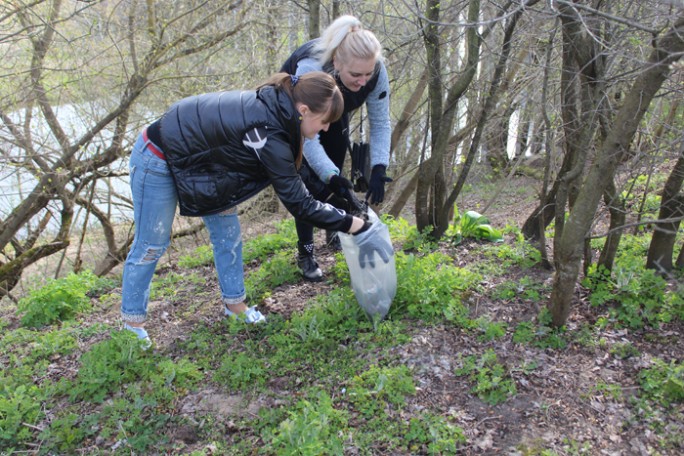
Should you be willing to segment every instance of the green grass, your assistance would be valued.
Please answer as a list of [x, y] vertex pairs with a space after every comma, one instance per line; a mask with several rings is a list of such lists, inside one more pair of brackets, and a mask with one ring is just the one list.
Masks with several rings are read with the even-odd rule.
[[[173, 438], [176, 428], [190, 428], [204, 448], [210, 444], [216, 454], [283, 454], [315, 455], [326, 454], [456, 454], [472, 444], [458, 419], [429, 403], [419, 403], [421, 366], [409, 367], [399, 354], [439, 341], [416, 342], [413, 337], [427, 329], [449, 333], [466, 344], [467, 355], [454, 352], [452, 375], [465, 386], [463, 392], [488, 407], [504, 406], [533, 375], [539, 363], [534, 354], [580, 349], [623, 362], [642, 355], [633, 342], [605, 338], [605, 332], [612, 328], [651, 328], [682, 318], [681, 298], [656, 277], [629, 264], [630, 252], [623, 253], [611, 276], [589, 276], [589, 299], [600, 312], [595, 324], [586, 323], [573, 330], [552, 328], [546, 309], [529, 319], [503, 320], [482, 308], [474, 315], [473, 302], [491, 300], [499, 306], [543, 306], [551, 290], [528, 272], [539, 260], [514, 230], [507, 230], [504, 244], [480, 243], [467, 247], [480, 253], [481, 261], [461, 267], [450, 243], [447, 250], [400, 219], [386, 219], [395, 242], [398, 289], [388, 318], [374, 328], [355, 300], [343, 255], [338, 253], [329, 274], [329, 291], [314, 298], [287, 318], [272, 312], [267, 325], [249, 326], [231, 319], [192, 327], [168, 349], [143, 351], [133, 336], [105, 323], [87, 324], [95, 306], [117, 304], [113, 282], [97, 280], [87, 274], [53, 282], [27, 296], [21, 305], [23, 327], [0, 326], [0, 446], [6, 451], [26, 451], [38, 444], [44, 454], [70, 454], [97, 444], [100, 450], [120, 454], [136, 453], [205, 454]], [[662, 440], [664, 449], [678, 445], [676, 433], [657, 426], [658, 418], [682, 401], [682, 363], [656, 360], [636, 375], [637, 395], [627, 396], [618, 386], [597, 382], [585, 394], [602, 395], [633, 409]], [[259, 303], [276, 287], [301, 281], [294, 262], [292, 223], [284, 223], [273, 233], [245, 242], [248, 271], [245, 282], [252, 302]], [[200, 302], [206, 280], [201, 272], [212, 262], [211, 249], [203, 247], [179, 261], [182, 272], [172, 271], [154, 279], [152, 298], [179, 301], [190, 293]], [[187, 397], [207, 388], [248, 402], [258, 399], [269, 405], [256, 413], [224, 418], [209, 410], [189, 415], [180, 411]], [[70, 375], [51, 375], [55, 365], [68, 357], [75, 368]], [[493, 284], [488, 280], [504, 275], [507, 267], [526, 274]], [[640, 253], [643, 241], [630, 238], [624, 248]], [[550, 450], [528, 446], [523, 454], [555, 454]], [[569, 437], [566, 451], [583, 451]]]

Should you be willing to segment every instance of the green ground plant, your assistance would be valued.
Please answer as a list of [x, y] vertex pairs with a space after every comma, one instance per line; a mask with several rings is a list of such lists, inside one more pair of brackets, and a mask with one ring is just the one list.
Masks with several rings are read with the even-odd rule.
[[[385, 321], [375, 330], [356, 302], [352, 291], [347, 288], [336, 288], [328, 294], [319, 296], [310, 302], [302, 313], [293, 314], [289, 320], [279, 319], [276, 314], [269, 318], [269, 324], [253, 328], [227, 319], [218, 334], [199, 327], [183, 345], [183, 350], [190, 355], [201, 357], [204, 368], [215, 371], [214, 381], [233, 390], [248, 391], [265, 387], [273, 378], [281, 378], [306, 384], [336, 385], [357, 374], [363, 367], [365, 362], [361, 354], [368, 350], [375, 350], [380, 353], [399, 343], [406, 342], [405, 327], [401, 322]], [[228, 355], [224, 349], [228, 344], [233, 348]], [[235, 338], [241, 339], [240, 345], [234, 342]]]
[[345, 411], [335, 408], [331, 399], [327, 393], [320, 391], [309, 394], [309, 398], [298, 401], [294, 409], [288, 412], [288, 417], [279, 423], [277, 429], [267, 437], [275, 454], [308, 456], [321, 455], [344, 455], [344, 438], [335, 430], [347, 428], [348, 415]]
[[[276, 454], [343, 454], [336, 450], [339, 435], [345, 434], [354, 435], [354, 441], [361, 447], [367, 442], [376, 441], [375, 431], [387, 434], [389, 429], [401, 436], [404, 431], [395, 430], [399, 425], [383, 412], [389, 406], [397, 408], [404, 404], [404, 395], [414, 393], [411, 375], [405, 367], [395, 369], [368, 367], [368, 363], [399, 343], [407, 342], [401, 322], [385, 321], [375, 331], [354, 301], [353, 294], [349, 289], [335, 289], [328, 295], [319, 297], [300, 314], [293, 315], [290, 321], [276, 321], [274, 327], [260, 332], [260, 339], [246, 339], [235, 351], [242, 350], [242, 355], [233, 354], [223, 358], [224, 364], [219, 368], [229, 381], [235, 381], [231, 386], [242, 391], [251, 391], [254, 387], [249, 379], [253, 370], [247, 373], [240, 366], [249, 366], [249, 360], [262, 360], [251, 365], [269, 366], [262, 374], [267, 384], [273, 377], [284, 378], [292, 376], [298, 383], [280, 386], [301, 389], [301, 385], [316, 385], [308, 391], [299, 391], [308, 399], [285, 406], [285, 410], [262, 413], [257, 423], [249, 422], [245, 426], [256, 426]], [[348, 402], [351, 412], [358, 414], [356, 405], [383, 411], [380, 418], [373, 416], [366, 418], [383, 427], [379, 430], [374, 426], [346, 430], [344, 423], [331, 417], [339, 417], [343, 404], [330, 404], [331, 393]], [[198, 346], [207, 347], [210, 337], [203, 335]], [[240, 359], [238, 368], [232, 369], [230, 359]], [[337, 426], [337, 433], [331, 432], [326, 426]], [[233, 454], [240, 454], [240, 443]], [[240, 336], [246, 329], [234, 334]], [[340, 385], [347, 385], [341, 391]], [[219, 381], [225, 385], [228, 381]]]
[[28, 293], [26, 297], [21, 299], [17, 305], [19, 312], [23, 313], [21, 320], [23, 326], [34, 328], [39, 328], [56, 322], [70, 320], [80, 313], [90, 310], [92, 306], [89, 296], [112, 285], [110, 280], [97, 277], [91, 271], [85, 271], [78, 274], [72, 273], [63, 278], [50, 280], [43, 286]]
[[404, 315], [430, 322], [445, 318], [453, 323], [466, 327], [470, 325], [468, 317], [468, 310], [462, 303], [460, 297], [470, 290], [476, 289], [481, 280], [481, 275], [466, 268], [460, 268], [453, 265], [453, 259], [441, 253], [437, 252], [421, 256], [411, 254], [407, 255], [399, 252], [394, 255], [397, 267], [397, 292], [390, 312], [391, 316], [398, 318]]
[[630, 264], [624, 264], [616, 265], [612, 271], [608, 271], [603, 268], [593, 266], [582, 283], [587, 288], [591, 291], [590, 300], [591, 304], [597, 307], [608, 306], [610, 318], [616, 325], [636, 329], [647, 326], [656, 327], [663, 323], [669, 322], [684, 315], [684, 300], [678, 293], [674, 293], [668, 289], [666, 280], [651, 269], [645, 269], [642, 264], [636, 264], [633, 260]]
[[490, 316], [485, 315], [476, 319], [471, 325], [478, 331], [478, 340], [482, 342], [487, 342], [501, 338], [506, 335], [507, 325], [505, 322], [498, 322], [492, 321]]
[[372, 366], [360, 374], [353, 377], [347, 389], [347, 398], [354, 410], [369, 418], [388, 412], [388, 409], [398, 410], [405, 404], [407, 396], [415, 394], [415, 386], [410, 371], [406, 366], [386, 367]]
[[0, 447], [10, 449], [30, 441], [33, 436], [33, 431], [31, 426], [35, 426], [44, 415], [41, 403], [49, 398], [46, 390], [31, 383], [29, 377], [25, 383], [18, 380], [26, 377], [25, 373], [15, 373], [8, 375], [4, 372], [0, 372]]
[[459, 449], [468, 441], [462, 428], [456, 425], [449, 423], [448, 420], [441, 416], [427, 412], [421, 414], [415, 418], [411, 418], [409, 422], [408, 431], [404, 436], [408, 449], [414, 454], [442, 455], [447, 454], [458, 454]]
[[[660, 207], [661, 198], [658, 192], [664, 183], [664, 176], [657, 174], [652, 176], [642, 175], [638, 175], [629, 180], [624, 187], [627, 189], [622, 191], [620, 196], [624, 201], [625, 206], [632, 211], [639, 213], [641, 219], [657, 219], [657, 215]], [[644, 234], [652, 230], [646, 225], [640, 225], [636, 228], [639, 233]]]
[[187, 255], [181, 255], [178, 260], [178, 266], [182, 268], [190, 269], [213, 264], [213, 251], [211, 245], [201, 245], [194, 249], [192, 253]]
[[517, 324], [511, 340], [515, 343], [530, 345], [542, 349], [564, 349], [568, 343], [565, 327], [555, 328], [550, 325], [551, 319], [549, 311], [545, 308], [540, 311], [537, 319], [537, 323], [530, 321], [524, 321]]
[[511, 377], [508, 368], [504, 365], [498, 362], [498, 358], [493, 349], [487, 349], [480, 357], [473, 355], [459, 358], [460, 367], [455, 370], [455, 376], [466, 376], [473, 385], [471, 391], [475, 394], [483, 401], [491, 405], [496, 405], [506, 400], [517, 393], [515, 381]]
[[626, 359], [634, 357], [637, 357], [641, 355], [640, 351], [630, 342], [625, 342], [621, 343], [616, 343], [611, 346], [609, 352], [614, 356], [619, 359]]
[[617, 253], [615, 263], [624, 266], [632, 264], [642, 264], [635, 259], [642, 259], [646, 257], [650, 245], [651, 237], [647, 235], [641, 234], [635, 235], [631, 234], [627, 234], [622, 237]]
[[203, 377], [197, 367], [185, 360], [174, 362], [158, 359], [154, 356], [142, 350], [140, 342], [133, 334], [125, 331], [113, 331], [110, 338], [95, 345], [81, 357], [81, 366], [74, 382], [64, 385], [64, 389], [72, 399], [100, 403], [110, 394], [119, 390], [123, 385], [138, 382], [144, 382], [149, 390], [155, 391], [160, 399], [169, 399], [168, 393], [174, 388], [179, 388], [184, 391], [191, 387]]
[[560, 456], [557, 452], [551, 450], [545, 449], [543, 441], [541, 442], [534, 442], [530, 445], [531, 444], [520, 444], [516, 446], [516, 450], [518, 450], [522, 456]]
[[639, 379], [641, 388], [645, 396], [651, 400], [663, 406], [670, 406], [684, 401], [684, 365], [680, 362], [672, 361], [668, 363], [660, 359], [654, 359], [652, 367], [642, 370], [639, 374]]
[[67, 356], [78, 348], [77, 331], [67, 323], [62, 328], [51, 331], [37, 331], [21, 328], [11, 331], [3, 331], [0, 341], [0, 353], [4, 354], [0, 371], [0, 447], [10, 447], [27, 442], [33, 437], [30, 425], [36, 425], [46, 415], [42, 404], [47, 402], [54, 396], [55, 386], [48, 380], [39, 382], [35, 380], [45, 378], [51, 360], [56, 357]]
[[81, 357], [81, 364], [75, 383], [66, 385], [65, 391], [69, 391], [72, 400], [82, 400], [99, 403], [103, 401], [107, 395], [117, 390], [124, 384], [139, 380], [144, 375], [152, 370], [154, 366], [154, 361], [142, 351], [140, 343], [132, 333], [116, 331], [111, 333], [111, 338], [96, 344]]
[[86, 430], [80, 425], [81, 418], [77, 413], [69, 412], [53, 419], [48, 429], [41, 432], [41, 439], [43, 443], [43, 449], [57, 451], [61, 453], [66, 453], [75, 450], [83, 441], [87, 436]]
[[268, 377], [265, 362], [260, 358], [256, 357], [249, 353], [239, 352], [229, 352], [222, 358], [220, 366], [214, 373], [213, 378], [216, 383], [226, 387], [230, 390], [243, 390], [256, 389], [264, 386]]
[[16, 368], [22, 365], [31, 367], [34, 371], [38, 371], [41, 363], [48, 361], [50, 357], [67, 355], [75, 351], [78, 346], [77, 331], [67, 323], [61, 328], [50, 331], [42, 331], [19, 328], [13, 331], [3, 332], [0, 341], [0, 352], [5, 355], [8, 368]]
[[387, 225], [392, 240], [395, 245], [400, 245], [405, 246], [408, 239], [417, 236], [418, 232], [417, 228], [414, 224], [410, 224], [409, 221], [404, 218], [396, 218], [383, 214], [380, 217], [383, 222]]
[[[381, 351], [393, 346], [405, 339], [393, 337], [392, 331], [373, 331], [372, 323], [367, 319], [356, 302], [352, 291], [348, 289], [335, 289], [330, 294], [314, 299], [303, 313], [293, 315], [289, 321], [283, 322], [281, 329], [270, 334], [259, 344], [264, 351], [259, 355], [265, 357], [272, 372], [276, 372], [280, 375], [294, 374], [300, 381], [310, 381], [336, 384], [354, 375], [363, 368], [365, 361], [359, 358], [363, 351], [374, 349]], [[381, 326], [396, 326], [385, 321]]]
[[[95, 415], [89, 418], [101, 426], [98, 435], [108, 441], [114, 441], [122, 444], [119, 453], [134, 454], [148, 454], [169, 443], [169, 435], [163, 430], [173, 426], [175, 419], [168, 413], [164, 412], [154, 399], [146, 395], [137, 388], [132, 388], [125, 397], [115, 397], [103, 405], [101, 413]], [[83, 425], [81, 429], [88, 429]], [[84, 425], [89, 421], [84, 421]]]
[[263, 262], [276, 252], [287, 251], [294, 255], [294, 244], [293, 239], [296, 239], [296, 233], [294, 219], [289, 218], [276, 224], [275, 228], [276, 232], [264, 234], [253, 238], [245, 242], [243, 248], [243, 261], [248, 263], [257, 260]]
[[294, 256], [289, 251], [283, 251], [275, 253], [271, 256], [268, 262], [262, 263], [260, 267], [254, 270], [245, 277], [245, 285], [247, 293], [247, 299], [254, 302], [259, 302], [269, 295], [272, 289], [287, 283], [295, 283], [300, 280], [301, 276], [297, 267], [294, 262]]
[[617, 401], [622, 401], [624, 396], [622, 387], [618, 384], [610, 384], [600, 381], [594, 385], [589, 388], [589, 390], [585, 396], [585, 398], [600, 395], [604, 396], [612, 400]]
[[150, 300], [158, 300], [165, 299], [173, 302], [177, 300], [182, 299], [189, 290], [191, 285], [200, 286], [205, 284], [207, 281], [198, 274], [194, 272], [190, 273], [178, 273], [171, 271], [163, 275], [154, 279], [151, 284], [150, 291]]
[[585, 323], [577, 328], [573, 333], [569, 335], [572, 341], [576, 343], [580, 346], [595, 352], [598, 350], [604, 350], [609, 345], [605, 337], [601, 337], [601, 328], [596, 325]]
[[[159, 432], [173, 420], [170, 414], [164, 411], [173, 405], [177, 398], [193, 390], [204, 376], [196, 365], [185, 359], [172, 360], [158, 357], [142, 351], [138, 340], [132, 334], [116, 331], [111, 334], [111, 338], [97, 344], [81, 357], [81, 365], [77, 377], [72, 381], [63, 379], [50, 390], [54, 396], [69, 396], [74, 405], [52, 412], [54, 416], [49, 426], [39, 434], [45, 452], [69, 453], [79, 447], [85, 438], [92, 437], [96, 431], [99, 438], [110, 439], [114, 438], [126, 442], [126, 448], [135, 452], [147, 452], [155, 445], [166, 440], [165, 433]], [[101, 404], [101, 411], [84, 415], [74, 412], [84, 403]]]
[[[247, 263], [257, 260], [260, 261], [265, 261], [274, 253], [284, 250], [293, 250], [293, 244], [292, 239], [296, 236], [295, 227], [293, 219], [289, 218], [280, 222], [275, 225], [275, 233], [267, 233], [253, 238], [243, 243], [243, 251], [242, 249], [243, 260]], [[211, 245], [199, 245], [191, 254], [179, 256], [178, 265], [180, 267], [189, 269], [213, 264], [213, 250]]]
[[524, 269], [528, 269], [541, 263], [541, 252], [527, 242], [520, 231], [517, 229], [510, 232], [516, 241], [512, 244], [507, 243], [483, 246], [483, 252], [488, 260], [496, 262], [497, 266], [500, 271], [514, 267], [519, 267]]
[[438, 243], [432, 235], [433, 227], [430, 226], [418, 232], [417, 228], [410, 230], [406, 233], [406, 237], [403, 243], [403, 250], [407, 252], [416, 252], [420, 254], [428, 254], [438, 249]]
[[476, 240], [486, 240], [492, 242], [503, 242], [503, 232], [493, 227], [492, 227], [488, 218], [473, 210], [460, 214], [457, 207], [454, 208], [454, 218], [444, 235], [453, 242], [457, 244], [461, 243], [464, 238], [472, 238]]
[[563, 438], [564, 449], [567, 455], [576, 456], [585, 455], [590, 453], [592, 449], [592, 445], [587, 442], [579, 442], [571, 438]]
[[492, 298], [498, 300], [512, 300], [516, 298], [535, 303], [542, 301], [542, 297], [548, 295], [550, 291], [549, 286], [543, 283], [537, 281], [528, 275], [515, 280], [508, 280], [501, 283], [495, 288], [492, 294]]

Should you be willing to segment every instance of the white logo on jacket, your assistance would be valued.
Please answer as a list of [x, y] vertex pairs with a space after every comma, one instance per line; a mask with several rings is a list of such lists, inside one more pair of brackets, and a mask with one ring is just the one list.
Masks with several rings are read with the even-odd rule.
[[259, 158], [259, 150], [265, 146], [267, 142], [267, 133], [265, 127], [256, 127], [246, 132], [243, 138], [243, 144], [247, 147], [253, 149]]

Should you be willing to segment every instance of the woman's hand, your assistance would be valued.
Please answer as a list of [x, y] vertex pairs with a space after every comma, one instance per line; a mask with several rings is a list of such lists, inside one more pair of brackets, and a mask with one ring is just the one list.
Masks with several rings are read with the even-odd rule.
[[390, 258], [393, 254], [393, 247], [375, 230], [368, 231], [373, 225], [369, 222], [354, 216], [350, 231], [355, 237], [356, 244], [359, 248], [359, 263], [361, 268], [365, 268], [367, 264], [373, 269], [375, 266], [374, 254], [377, 253], [384, 263], [388, 263]]
[[371, 223], [362, 219], [358, 217], [354, 216], [353, 219], [352, 224], [350, 228], [349, 233], [355, 235], [367, 230], [371, 225]]
[[370, 203], [374, 205], [384, 202], [385, 188], [385, 183], [392, 182], [392, 179], [386, 175], [386, 166], [377, 163], [372, 170], [369, 185], [369, 189], [366, 195], [366, 201], [370, 199]]
[[356, 243], [359, 249], [359, 263], [361, 268], [365, 268], [368, 264], [371, 268], [375, 268], [375, 261], [374, 257], [376, 253], [384, 263], [388, 263], [393, 253], [392, 245], [385, 239], [377, 229], [371, 229], [372, 225], [367, 221], [363, 228], [354, 234]]
[[341, 176], [333, 175], [330, 180], [328, 185], [335, 195], [341, 198], [346, 202], [345, 207], [341, 207], [347, 212], [349, 212], [354, 215], [358, 215], [366, 212], [366, 208], [363, 203], [359, 200], [353, 192], [353, 185], [351, 181]]

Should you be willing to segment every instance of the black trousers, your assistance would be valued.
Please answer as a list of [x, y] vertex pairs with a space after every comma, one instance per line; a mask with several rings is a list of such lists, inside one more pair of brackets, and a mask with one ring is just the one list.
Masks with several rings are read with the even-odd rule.
[[[319, 135], [320, 142], [327, 155], [339, 170], [343, 169], [345, 160], [349, 146], [349, 118], [346, 112], [338, 121], [331, 124], [327, 132], [322, 131]], [[327, 201], [333, 192], [310, 168], [305, 160], [300, 170], [300, 174], [307, 188], [314, 198], [320, 201], [327, 202], [340, 209], [347, 210], [333, 198]], [[314, 226], [296, 219], [295, 224], [299, 243], [303, 245], [313, 243]]]

